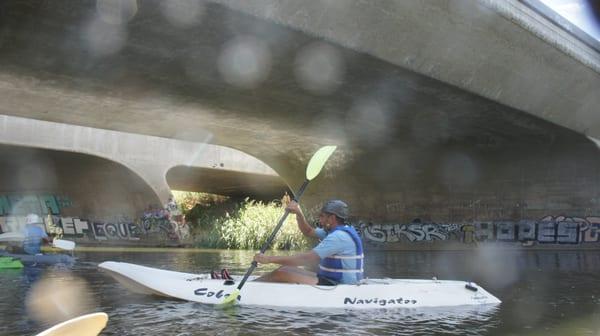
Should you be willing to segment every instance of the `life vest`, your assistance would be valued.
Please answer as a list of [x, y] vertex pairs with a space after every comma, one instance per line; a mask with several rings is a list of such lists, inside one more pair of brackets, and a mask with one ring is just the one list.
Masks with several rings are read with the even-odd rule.
[[[330, 234], [338, 230], [344, 231], [349, 234], [354, 242], [356, 249], [355, 256], [336, 255], [330, 256], [322, 259], [319, 265], [318, 276], [332, 280], [337, 283], [341, 282], [344, 274], [350, 273], [356, 277], [356, 281], [359, 281], [363, 279], [363, 261], [364, 257], [363, 252], [362, 242], [356, 231], [352, 226], [346, 225], [340, 225], [335, 228]], [[350, 269], [344, 268], [343, 260], [355, 260], [354, 268]]]
[[33, 224], [27, 224], [24, 231], [25, 238], [22, 246], [24, 251], [28, 254], [33, 255], [41, 253], [41, 246], [43, 238], [47, 237], [43, 229]]

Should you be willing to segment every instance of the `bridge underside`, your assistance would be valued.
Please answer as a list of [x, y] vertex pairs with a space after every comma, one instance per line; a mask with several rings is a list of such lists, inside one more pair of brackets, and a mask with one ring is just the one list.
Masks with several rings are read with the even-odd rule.
[[[200, 141], [209, 141], [241, 149], [258, 157], [270, 158], [289, 155], [287, 151], [307, 153], [315, 149], [313, 144], [335, 141], [358, 151], [389, 147], [391, 143], [414, 146], [463, 143], [496, 147], [522, 143], [548, 143], [556, 137], [558, 127], [448, 85], [358, 52], [332, 45], [346, 64], [343, 80], [333, 93], [319, 95], [306, 91], [294, 78], [296, 55], [308, 44], [320, 41], [303, 33], [211, 4], [206, 7], [201, 23], [185, 30], [172, 25], [161, 15], [160, 6], [150, 1], [143, 4], [126, 29], [126, 40], [119, 50], [106, 54], [97, 52], [81, 32], [96, 16], [95, 2], [72, 4], [53, 2], [41, 4], [35, 0], [2, 3], [1, 54], [2, 113], [151, 135]], [[223, 46], [235, 38], [249, 34], [257, 36], [269, 45], [271, 66], [267, 77], [255, 87], [243, 88], [227, 83], [217, 69]]]
[[276, 199], [280, 199], [287, 191], [289, 195], [289, 190], [283, 183], [279, 176], [263, 175], [216, 169], [178, 166], [171, 169], [167, 174], [167, 182], [172, 189], [186, 191], [198, 191], [237, 198], [243, 198], [248, 197], [258, 200], [270, 201]]

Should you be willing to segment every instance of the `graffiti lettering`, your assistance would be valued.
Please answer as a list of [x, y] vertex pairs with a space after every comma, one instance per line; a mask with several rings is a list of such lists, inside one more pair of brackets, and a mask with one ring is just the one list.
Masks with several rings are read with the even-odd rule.
[[536, 239], [536, 222], [534, 221], [523, 220], [519, 222], [518, 235], [518, 240], [521, 241], [532, 241]]
[[60, 218], [60, 222], [62, 225], [64, 234], [70, 236], [81, 237], [87, 234], [89, 230], [88, 222], [78, 219], [80, 218], [65, 217]]
[[420, 241], [447, 240], [451, 232], [459, 230], [459, 226], [455, 224], [447, 224], [421, 223], [415, 222], [408, 224], [374, 224], [370, 223], [366, 224], [361, 222], [359, 225], [360, 230], [365, 239], [381, 243], [397, 242], [403, 240], [407, 240], [411, 242]]
[[497, 240], [502, 241], [514, 241], [516, 238], [515, 227], [514, 223], [510, 222], [500, 222], [496, 223], [496, 236]]
[[422, 223], [417, 220], [407, 224], [377, 224], [360, 220], [357, 226], [361, 235], [366, 243], [393, 243], [450, 240], [460, 241], [466, 244], [489, 241], [515, 242], [549, 244], [572, 244], [595, 243], [600, 242], [600, 217], [588, 217], [584, 218], [560, 216], [545, 216], [537, 220], [478, 222], [456, 224]]
[[134, 223], [115, 223], [93, 222], [92, 226], [95, 238], [95, 239], [100, 240], [114, 239], [131, 240], [139, 240], [140, 236], [139, 234], [140, 230], [137, 229], [137, 225]]
[[557, 239], [557, 243], [562, 244], [575, 244], [579, 243], [579, 229], [580, 225], [576, 222], [563, 221], [557, 223], [557, 231], [556, 235]]

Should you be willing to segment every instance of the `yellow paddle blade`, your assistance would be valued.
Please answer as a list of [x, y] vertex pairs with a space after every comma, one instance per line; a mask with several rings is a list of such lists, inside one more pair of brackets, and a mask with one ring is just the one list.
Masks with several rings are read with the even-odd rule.
[[58, 248], [61, 249], [71, 251], [75, 248], [75, 242], [68, 240], [54, 239], [53, 242], [53, 246]]
[[318, 175], [329, 158], [333, 153], [336, 150], [337, 146], [323, 146], [313, 155], [308, 164], [306, 172], [306, 176], [307, 180], [312, 180]]
[[230, 305], [235, 303], [240, 293], [240, 289], [236, 289], [227, 297], [219, 304], [222, 305]]
[[81, 316], [72, 319], [61, 323], [36, 335], [37, 336], [97, 336], [106, 325], [108, 320], [108, 314], [101, 312], [99, 313], [94, 313]]

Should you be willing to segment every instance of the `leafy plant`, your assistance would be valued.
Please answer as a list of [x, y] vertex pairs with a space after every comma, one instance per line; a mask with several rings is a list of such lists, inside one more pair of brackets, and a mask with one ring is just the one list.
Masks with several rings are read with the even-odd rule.
[[[289, 196], [284, 196], [281, 203], [276, 201], [265, 203], [248, 199], [240, 201], [217, 195], [190, 192], [174, 191], [173, 194], [177, 203], [190, 226], [194, 244], [199, 247], [240, 249], [259, 249], [266, 241], [270, 235], [289, 201]], [[303, 249], [309, 247], [309, 241], [299, 230], [296, 223], [295, 216], [291, 215], [286, 221], [273, 242], [271, 249]]]
[[[240, 205], [237, 211], [229, 216], [219, 225], [218, 230], [223, 243], [228, 248], [251, 249], [259, 249], [267, 240], [279, 219], [283, 213], [283, 207], [279, 204], [274, 202], [264, 203], [246, 199]], [[289, 216], [271, 246], [272, 249], [297, 249], [306, 248], [309, 242], [302, 234], [299, 230], [294, 216]]]

